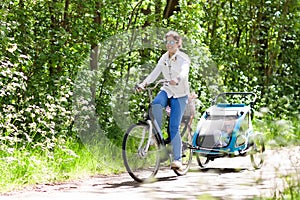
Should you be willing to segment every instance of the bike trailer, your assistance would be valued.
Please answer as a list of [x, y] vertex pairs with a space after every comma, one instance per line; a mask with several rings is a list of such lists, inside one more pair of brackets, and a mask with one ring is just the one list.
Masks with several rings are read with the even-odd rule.
[[[213, 100], [212, 105], [204, 112], [199, 121], [193, 136], [192, 145], [194, 152], [199, 153], [203, 156], [213, 158], [228, 156], [232, 155], [235, 156], [241, 155], [246, 153], [248, 148], [251, 144], [250, 140], [253, 133], [253, 129], [251, 120], [252, 118], [252, 109], [257, 96], [253, 93], [247, 93], [240, 92], [236, 93], [221, 93]], [[218, 103], [218, 99], [222, 97], [231, 97], [236, 95], [243, 96], [251, 95], [255, 98], [248, 104], [244, 103], [231, 103], [225, 102]]]

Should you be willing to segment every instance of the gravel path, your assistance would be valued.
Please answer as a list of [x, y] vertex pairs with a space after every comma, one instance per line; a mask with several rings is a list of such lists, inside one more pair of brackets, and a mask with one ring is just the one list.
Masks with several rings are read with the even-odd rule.
[[274, 150], [267, 150], [265, 153], [266, 157], [264, 166], [259, 171], [252, 168], [249, 156], [232, 158], [219, 158], [208, 164], [207, 169], [202, 170], [197, 166], [195, 156], [193, 159], [193, 165], [187, 175], [178, 177], [171, 169], [163, 169], [158, 172], [156, 182], [147, 184], [140, 184], [134, 181], [127, 173], [116, 176], [105, 176], [93, 177], [75, 182], [52, 185], [39, 185], [20, 191], [0, 196], [1, 200], [43, 200], [82, 199], [119, 199], [125, 198], [128, 199], [186, 199], [190, 200], [195, 199], [220, 199], [233, 200], [252, 199], [255, 197], [278, 197], [285, 187], [288, 187], [289, 183], [284, 180], [287, 175], [293, 174], [294, 181], [300, 182], [300, 146], [284, 148]]

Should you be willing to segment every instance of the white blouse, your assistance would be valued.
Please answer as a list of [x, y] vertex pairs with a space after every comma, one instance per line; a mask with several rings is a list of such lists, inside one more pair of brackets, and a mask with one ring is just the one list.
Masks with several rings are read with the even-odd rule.
[[153, 83], [158, 77], [161, 73], [163, 74], [164, 78], [168, 81], [174, 80], [179, 84], [175, 85], [165, 85], [160, 89], [166, 91], [169, 98], [172, 97], [177, 98], [185, 96], [189, 94], [189, 83], [188, 81], [189, 69], [191, 61], [187, 55], [179, 50], [177, 50], [175, 54], [170, 58], [169, 57], [169, 52], [167, 52], [161, 56], [161, 57], [158, 62], [158, 63], [154, 69], [142, 83], [145, 87], [145, 85]]

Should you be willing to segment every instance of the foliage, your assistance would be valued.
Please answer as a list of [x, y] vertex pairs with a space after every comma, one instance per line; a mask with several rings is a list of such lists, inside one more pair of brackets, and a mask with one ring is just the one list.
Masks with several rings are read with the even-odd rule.
[[[224, 91], [253, 91], [258, 95], [257, 110], [255, 121], [258, 131], [264, 132], [269, 140], [278, 145], [299, 144], [299, 108], [300, 37], [300, 21], [299, 0], [289, 0], [260, 1], [256, 0], [209, 0], [180, 0], [173, 10], [166, 11], [169, 0], [141, 1], [130, 0], [120, 1], [93, 0], [89, 1], [49, 0], [30, 1], [2, 0], [0, 7], [0, 152], [2, 161], [19, 154], [23, 156], [29, 152], [35, 152], [39, 154], [45, 150], [45, 160], [51, 160], [56, 149], [68, 149], [66, 143], [70, 137], [77, 142], [79, 130], [75, 127], [78, 117], [77, 113], [73, 113], [74, 93], [80, 86], [76, 80], [85, 66], [87, 70], [98, 73], [97, 77], [81, 92], [90, 98], [86, 103], [90, 106], [87, 111], [95, 111], [103, 134], [116, 145], [120, 144], [126, 125], [143, 117], [141, 113], [146, 111], [148, 99], [142, 94], [135, 94], [132, 89], [134, 85], [142, 80], [154, 66], [165, 49], [161, 43], [164, 34], [144, 34], [146, 41], [155, 41], [155, 48], [133, 48], [135, 44], [131, 42], [132, 30], [149, 30], [154, 27], [166, 31], [171, 29], [179, 32], [184, 38], [183, 50], [191, 57], [192, 63], [190, 74], [191, 88], [199, 95], [200, 105], [197, 110], [202, 113], [209, 105], [212, 98], [218, 93]], [[117, 38], [128, 34], [128, 42], [122, 43]], [[11, 163], [19, 162], [24, 166], [17, 156]], [[21, 175], [26, 171], [22, 167], [18, 170]], [[35, 163], [35, 159], [23, 161], [27, 163]], [[2, 170], [7, 166], [1, 162]], [[116, 45], [122, 51], [115, 51]], [[114, 113], [119, 113], [119, 119]]]
[[[17, 189], [21, 189], [21, 187], [38, 183], [41, 184], [52, 182], [61, 182], [67, 179], [75, 179], [89, 176], [98, 173], [105, 174], [118, 173], [124, 170], [118, 161], [114, 160], [112, 156], [105, 158], [105, 162], [96, 159], [94, 155], [83, 146], [81, 142], [69, 139], [65, 144], [66, 148], [62, 148], [57, 146], [50, 150], [46, 149], [42, 150], [38, 149], [24, 149], [17, 151], [12, 151], [8, 153], [0, 152], [1, 159], [0, 160], [0, 173], [2, 174], [0, 184], [0, 192], [4, 192]], [[102, 152], [106, 152], [107, 155], [111, 153], [102, 148]], [[114, 165], [114, 168], [110, 167]]]
[[67, 110], [65, 105], [68, 104], [68, 99], [72, 92], [70, 90], [70, 84], [68, 80], [57, 81], [54, 86], [58, 84], [61, 88], [55, 98], [48, 94], [39, 94], [38, 99], [33, 95], [27, 96], [29, 95], [27, 91], [28, 88], [27, 83], [28, 78], [21, 72], [16, 71], [16, 65], [7, 66], [9, 62], [8, 62], [0, 67], [1, 71], [1, 86], [2, 84], [0, 100], [2, 101], [0, 120], [1, 124], [1, 150], [6, 150], [12, 148], [24, 148], [29, 147], [33, 148], [50, 149], [57, 145], [61, 145], [68, 134], [70, 126], [72, 122], [71, 112]]

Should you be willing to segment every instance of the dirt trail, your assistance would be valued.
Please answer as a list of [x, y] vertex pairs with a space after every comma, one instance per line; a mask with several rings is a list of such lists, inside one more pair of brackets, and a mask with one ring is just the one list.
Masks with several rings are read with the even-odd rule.
[[148, 184], [141, 184], [134, 182], [128, 174], [122, 174], [118, 176], [106, 176], [93, 177], [75, 182], [56, 185], [40, 185], [20, 191], [0, 196], [1, 200], [43, 200], [80, 199], [89, 199], [93, 200], [100, 199], [177, 199], [232, 199], [236, 200], [247, 199], [252, 199], [255, 197], [271, 197], [282, 192], [284, 187], [288, 187], [288, 184], [281, 177], [292, 173], [296, 181], [300, 182], [300, 146], [295, 147], [283, 148], [275, 150], [267, 150], [265, 154], [266, 158], [264, 166], [259, 170], [252, 169], [249, 156], [232, 158], [221, 158], [209, 163], [206, 170], [201, 170], [196, 164], [196, 159], [194, 158], [192, 167], [186, 176], [178, 177], [171, 169], [163, 169], [158, 172], [156, 182]]

